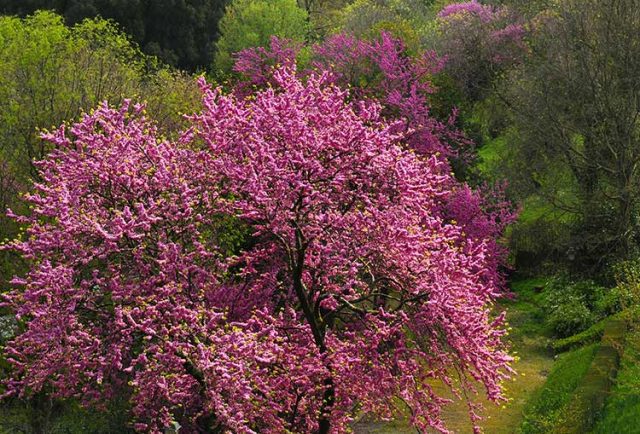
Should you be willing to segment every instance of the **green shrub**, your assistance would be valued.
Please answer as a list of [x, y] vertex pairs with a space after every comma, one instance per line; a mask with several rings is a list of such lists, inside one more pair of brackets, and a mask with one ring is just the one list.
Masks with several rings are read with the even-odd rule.
[[594, 321], [594, 316], [592, 313], [580, 298], [570, 295], [560, 304], [556, 305], [550, 313], [547, 320], [549, 325], [553, 330], [555, 335], [561, 337], [568, 337], [580, 332], [590, 327]]
[[605, 295], [600, 302], [598, 308], [603, 314], [608, 315], [621, 311], [629, 307], [637, 305], [640, 301], [640, 257], [635, 259], [618, 262], [611, 267], [612, 276], [616, 286]]
[[606, 292], [600, 300], [596, 304], [596, 312], [602, 316], [609, 316], [617, 313], [634, 304], [636, 297], [629, 286], [625, 285], [618, 285]]
[[579, 281], [571, 281], [563, 277], [558, 277], [550, 281], [546, 286], [544, 306], [547, 316], [547, 322], [556, 336], [563, 338], [579, 333], [587, 329], [603, 317], [597, 311], [605, 292], [604, 288], [589, 280]]

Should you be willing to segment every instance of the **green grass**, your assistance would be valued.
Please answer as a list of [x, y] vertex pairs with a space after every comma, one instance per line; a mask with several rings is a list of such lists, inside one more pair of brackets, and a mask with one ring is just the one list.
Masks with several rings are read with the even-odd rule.
[[574, 391], [587, 371], [595, 354], [598, 344], [592, 344], [561, 355], [554, 365], [544, 385], [531, 395], [524, 409], [524, 419], [520, 428], [520, 432], [528, 434], [549, 432], [562, 414], [563, 410], [570, 400]]
[[478, 163], [478, 167], [483, 174], [490, 174], [495, 165], [497, 164], [504, 155], [508, 145], [508, 138], [504, 136], [502, 136], [492, 139], [485, 138], [486, 142], [478, 150], [478, 154], [480, 158]]
[[607, 402], [601, 419], [597, 422], [593, 434], [633, 434], [640, 433], [640, 330], [635, 330], [627, 335], [620, 369], [612, 393]]
[[517, 279], [511, 282], [510, 286], [514, 294], [514, 298], [502, 300], [500, 304], [510, 312], [509, 319], [509, 324], [512, 328], [510, 335], [512, 341], [520, 340], [524, 338], [529, 338], [538, 337], [548, 341], [548, 331], [544, 319], [544, 313], [542, 307], [544, 293], [538, 289], [546, 286], [547, 278], [529, 278], [527, 279]]

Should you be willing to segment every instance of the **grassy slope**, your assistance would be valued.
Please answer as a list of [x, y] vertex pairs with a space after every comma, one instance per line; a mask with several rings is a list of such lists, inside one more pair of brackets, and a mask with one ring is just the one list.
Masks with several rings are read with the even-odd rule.
[[592, 433], [599, 434], [635, 434], [640, 433], [640, 330], [635, 330], [627, 334], [621, 365], [612, 394], [608, 400], [602, 417], [596, 425]]
[[524, 419], [520, 429], [522, 433], [529, 434], [549, 432], [557, 422], [583, 376], [588, 370], [598, 345], [596, 343], [562, 354], [554, 365], [545, 384], [531, 396], [524, 409]]

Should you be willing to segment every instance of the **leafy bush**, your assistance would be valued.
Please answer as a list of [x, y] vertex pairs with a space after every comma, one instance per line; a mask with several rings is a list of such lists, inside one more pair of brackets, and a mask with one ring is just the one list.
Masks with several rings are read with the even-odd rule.
[[562, 337], [568, 337], [580, 332], [588, 328], [593, 323], [594, 317], [592, 313], [582, 301], [578, 297], [570, 296], [565, 299], [566, 301], [556, 307], [550, 314], [548, 318], [548, 322], [557, 336]]
[[596, 311], [603, 297], [605, 290], [594, 282], [589, 280], [573, 282], [563, 277], [559, 277], [550, 281], [546, 289], [544, 306], [548, 313], [547, 321], [556, 336], [564, 338], [586, 330], [600, 318]]
[[601, 301], [599, 307], [601, 311], [608, 314], [618, 312], [631, 306], [637, 305], [640, 300], [640, 258], [637, 258], [629, 260], [623, 261], [617, 263], [610, 268], [616, 285]]

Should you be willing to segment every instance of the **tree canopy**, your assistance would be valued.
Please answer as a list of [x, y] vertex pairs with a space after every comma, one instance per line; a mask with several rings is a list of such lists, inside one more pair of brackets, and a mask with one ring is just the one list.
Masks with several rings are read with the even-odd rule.
[[307, 12], [299, 7], [296, 0], [233, 0], [226, 9], [225, 13], [220, 22], [220, 38], [216, 44], [215, 62], [214, 66], [216, 70], [225, 73], [230, 73], [235, 62], [234, 55], [246, 48], [267, 46], [273, 36], [292, 40], [298, 42], [303, 42], [308, 35], [309, 29]]
[[27, 16], [40, 9], [53, 10], [65, 17], [66, 24], [71, 25], [81, 22], [85, 18], [101, 17], [113, 20], [137, 42], [146, 54], [157, 56], [166, 63], [191, 71], [204, 69], [210, 65], [213, 53], [214, 43], [218, 36], [218, 24], [228, 0], [48, 0], [28, 0], [24, 1], [0, 0], [0, 13]]

